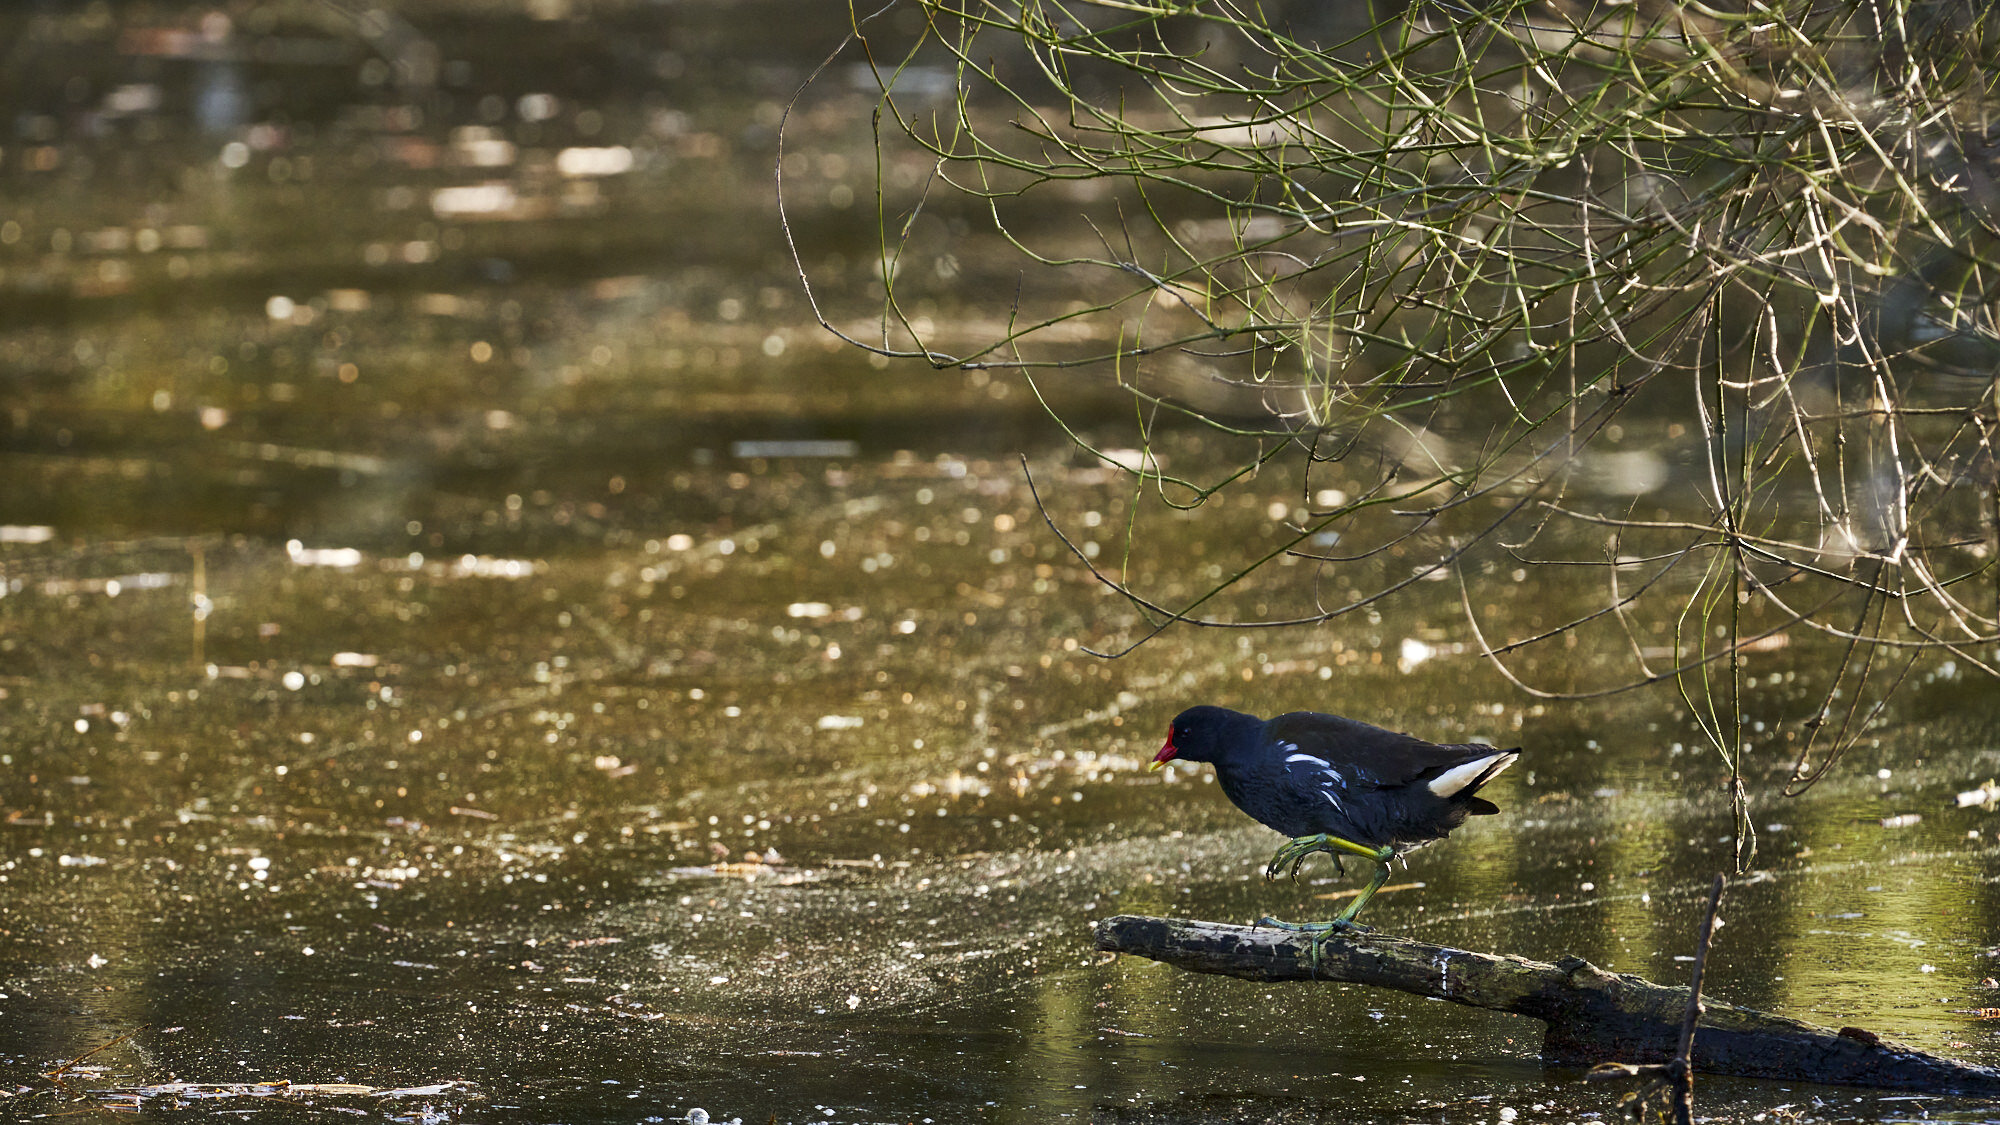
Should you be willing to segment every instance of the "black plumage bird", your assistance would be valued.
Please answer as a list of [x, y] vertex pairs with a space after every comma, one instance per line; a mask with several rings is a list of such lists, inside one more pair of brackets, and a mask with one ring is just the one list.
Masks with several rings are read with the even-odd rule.
[[1267, 865], [1266, 878], [1274, 878], [1288, 866], [1294, 878], [1311, 853], [1326, 852], [1338, 863], [1343, 853], [1376, 863], [1373, 879], [1336, 919], [1322, 923], [1263, 922], [1291, 929], [1326, 932], [1364, 928], [1353, 919], [1389, 876], [1389, 861], [1402, 852], [1443, 837], [1471, 816], [1497, 813], [1497, 806], [1476, 795], [1479, 789], [1518, 758], [1520, 752], [1483, 745], [1440, 745], [1335, 715], [1296, 711], [1267, 720], [1221, 707], [1199, 705], [1177, 715], [1152, 769], [1174, 759], [1213, 763], [1221, 789], [1237, 807], [1261, 823], [1290, 838]]

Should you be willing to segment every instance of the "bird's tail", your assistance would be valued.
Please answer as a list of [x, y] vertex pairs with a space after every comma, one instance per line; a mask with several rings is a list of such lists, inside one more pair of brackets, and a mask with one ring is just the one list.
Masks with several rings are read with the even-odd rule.
[[1446, 798], [1459, 797], [1465, 801], [1475, 815], [1497, 812], [1497, 807], [1473, 796], [1480, 787], [1518, 760], [1519, 752], [1518, 748], [1492, 753], [1466, 762], [1445, 771], [1428, 783], [1428, 788], [1437, 796]]

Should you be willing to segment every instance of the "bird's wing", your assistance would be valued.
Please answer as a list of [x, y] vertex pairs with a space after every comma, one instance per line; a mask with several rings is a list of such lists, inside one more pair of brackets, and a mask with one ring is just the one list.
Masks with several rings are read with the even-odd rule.
[[1394, 789], [1427, 782], [1455, 766], [1502, 753], [1498, 748], [1481, 744], [1442, 745], [1340, 716], [1308, 712], [1296, 712], [1275, 717], [1266, 724], [1266, 737], [1273, 745], [1290, 744], [1319, 759], [1333, 763], [1329, 767], [1345, 778], [1349, 786]]
[[1300, 748], [1290, 753], [1304, 753], [1323, 763], [1318, 769], [1331, 769], [1351, 787], [1397, 788], [1419, 781], [1427, 771], [1458, 762], [1463, 757], [1438, 755], [1441, 748], [1418, 738], [1335, 715], [1296, 711], [1273, 719], [1267, 724], [1267, 739], [1274, 744], [1287, 744]]

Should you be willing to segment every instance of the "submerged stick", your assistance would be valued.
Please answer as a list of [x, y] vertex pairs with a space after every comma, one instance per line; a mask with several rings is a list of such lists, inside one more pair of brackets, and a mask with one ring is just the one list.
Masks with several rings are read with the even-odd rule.
[[1693, 1125], [1693, 1052], [1698, 1023], [1706, 1008], [1702, 999], [1703, 980], [1725, 882], [1724, 876], [1719, 874], [1714, 879], [1699, 935], [1691, 974], [1686, 1007], [1675, 1056], [1672, 1061], [1673, 1111], [1675, 1125]]
[[97, 1046], [70, 1060], [54, 1070], [44, 1073], [43, 1077], [53, 1080], [59, 1080], [66, 1073], [90, 1057], [149, 1029], [153, 1025], [143, 1024], [135, 1028]]
[[[1599, 1063], [1586, 1074], [1586, 1081], [1606, 1081], [1637, 1077], [1646, 1080], [1639, 1090], [1625, 1096], [1642, 1108], [1654, 1097], [1664, 1101], [1670, 1109], [1674, 1125], [1693, 1125], [1693, 1046], [1698, 1023], [1706, 1008], [1702, 1001], [1703, 981], [1725, 877], [1719, 873], [1715, 878], [1698, 935], [1684, 1015], [1677, 1037], [1678, 1046], [1672, 1058], [1662, 1064]], [[1644, 1115], [1643, 1110], [1628, 1110], [1628, 1114]]]
[[[1337, 981], [1372, 985], [1540, 1019], [1546, 1023], [1542, 1056], [1555, 1064], [1586, 1066], [1600, 1062], [1661, 1063], [1674, 1057], [1691, 990], [1608, 972], [1572, 955], [1554, 963], [1464, 950], [1379, 934], [1338, 934], [1324, 940], [1313, 964], [1310, 935], [1202, 921], [1123, 915], [1096, 922], [1097, 949], [1138, 955], [1193, 971], [1264, 981]], [[1952, 1094], [2000, 1096], [2000, 1070], [1935, 1056], [1855, 1028], [1831, 1029], [1739, 1006], [1705, 1002], [1691, 1059], [1694, 1069], [1708, 1074], [1840, 1084]]]

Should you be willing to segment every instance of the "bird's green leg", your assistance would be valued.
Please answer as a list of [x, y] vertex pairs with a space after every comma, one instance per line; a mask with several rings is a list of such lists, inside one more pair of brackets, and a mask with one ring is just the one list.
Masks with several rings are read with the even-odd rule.
[[1389, 862], [1396, 853], [1389, 847], [1371, 848], [1327, 833], [1293, 839], [1280, 848], [1267, 868], [1266, 875], [1273, 880], [1289, 864], [1293, 877], [1311, 854], [1322, 851], [1332, 856], [1337, 864], [1341, 853], [1367, 859], [1377, 865], [1371, 878], [1354, 899], [1336, 918], [1326, 922], [1296, 923], [1283, 921], [1270, 917], [1260, 918], [1259, 924], [1297, 932], [1314, 934], [1310, 944], [1312, 967], [1316, 975], [1320, 945], [1335, 933], [1353, 931], [1365, 932], [1370, 928], [1355, 921], [1362, 908], [1386, 882], [1390, 873]]

